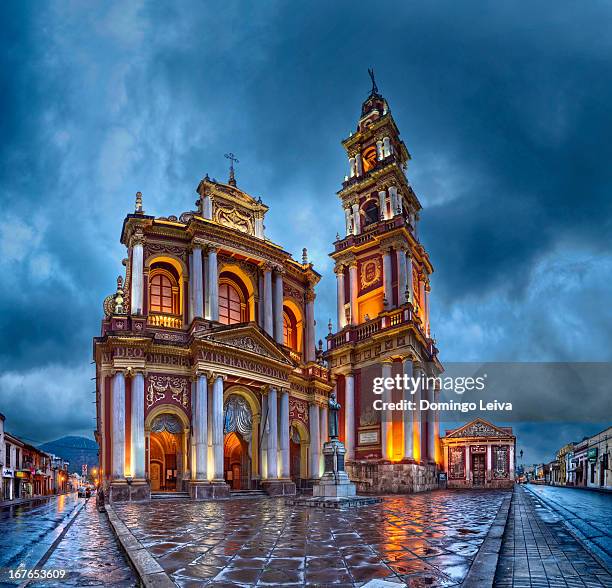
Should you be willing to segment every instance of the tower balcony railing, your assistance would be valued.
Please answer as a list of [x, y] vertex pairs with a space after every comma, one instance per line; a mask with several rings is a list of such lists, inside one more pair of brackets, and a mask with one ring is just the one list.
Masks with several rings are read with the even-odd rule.
[[173, 328], [178, 329], [182, 328], [183, 324], [182, 315], [155, 313], [149, 313], [147, 322], [150, 326], [159, 327]]
[[426, 334], [422, 321], [418, 318], [418, 314], [413, 311], [411, 305], [408, 305], [398, 309], [386, 312], [374, 319], [358, 325], [347, 325], [341, 332], [327, 336], [327, 347], [328, 351], [334, 350], [344, 345], [358, 343], [369, 339], [377, 334], [397, 327], [403, 325], [413, 324], [421, 333], [425, 339], [429, 342], [428, 349], [429, 353], [433, 356], [437, 353], [433, 340]]
[[373, 239], [378, 235], [385, 233], [390, 230], [407, 225], [411, 226], [402, 216], [398, 215], [390, 219], [377, 222], [366, 226], [362, 233], [356, 235], [352, 234], [348, 235], [344, 238], [335, 242], [335, 251], [338, 252], [353, 246], [361, 245]]

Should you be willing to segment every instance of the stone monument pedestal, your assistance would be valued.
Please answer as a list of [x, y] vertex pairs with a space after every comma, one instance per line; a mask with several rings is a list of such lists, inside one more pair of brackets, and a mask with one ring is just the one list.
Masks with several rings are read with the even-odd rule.
[[350, 480], [345, 470], [344, 462], [346, 450], [342, 442], [337, 439], [333, 439], [325, 443], [323, 448], [325, 472], [319, 481], [313, 487], [313, 497], [322, 497], [331, 498], [356, 496], [356, 486]]
[[300, 497], [288, 502], [294, 505], [328, 508], [343, 508], [367, 505], [381, 502], [381, 498], [357, 496], [355, 484], [351, 482], [345, 470], [344, 459], [346, 451], [343, 443], [334, 437], [330, 441], [325, 443], [323, 448], [325, 468], [325, 472], [313, 487], [313, 494], [312, 498]]

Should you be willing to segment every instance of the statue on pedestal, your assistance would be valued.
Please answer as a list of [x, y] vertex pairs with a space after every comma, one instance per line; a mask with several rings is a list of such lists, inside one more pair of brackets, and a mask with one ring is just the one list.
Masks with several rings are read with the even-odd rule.
[[328, 404], [329, 410], [328, 424], [329, 428], [329, 435], [331, 439], [337, 439], [339, 431], [339, 418], [338, 413], [342, 406], [337, 402], [336, 395], [335, 391], [332, 391], [329, 400]]

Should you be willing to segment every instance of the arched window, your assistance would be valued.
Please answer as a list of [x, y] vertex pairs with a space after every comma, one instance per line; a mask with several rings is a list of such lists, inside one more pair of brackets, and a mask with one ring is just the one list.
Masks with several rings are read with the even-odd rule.
[[364, 226], [366, 226], [378, 222], [380, 219], [380, 214], [378, 204], [373, 200], [371, 200], [365, 204], [364, 209]]
[[240, 323], [245, 321], [243, 310], [244, 306], [243, 298], [242, 294], [236, 285], [228, 281], [223, 281], [219, 287], [219, 321], [224, 324], [228, 325]]
[[297, 340], [297, 322], [292, 312], [286, 307], [285, 308], [283, 314], [284, 345], [296, 351], [297, 351], [298, 347]]
[[169, 271], [162, 270], [153, 270], [150, 277], [149, 298], [149, 308], [150, 312], [165, 314], [179, 314], [178, 284], [176, 280]]

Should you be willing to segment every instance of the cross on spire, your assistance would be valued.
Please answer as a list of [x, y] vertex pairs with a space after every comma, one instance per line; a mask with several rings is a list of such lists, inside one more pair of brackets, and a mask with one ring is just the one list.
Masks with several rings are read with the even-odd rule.
[[229, 177], [228, 184], [235, 187], [236, 183], [234, 169], [234, 163], [239, 163], [239, 161], [233, 153], [229, 152], [230, 153], [225, 154], [225, 158], [230, 159], [230, 164]]
[[372, 68], [368, 68], [368, 73], [371, 79], [372, 83], [371, 95], [378, 94], [378, 88], [375, 80], [374, 69]]

